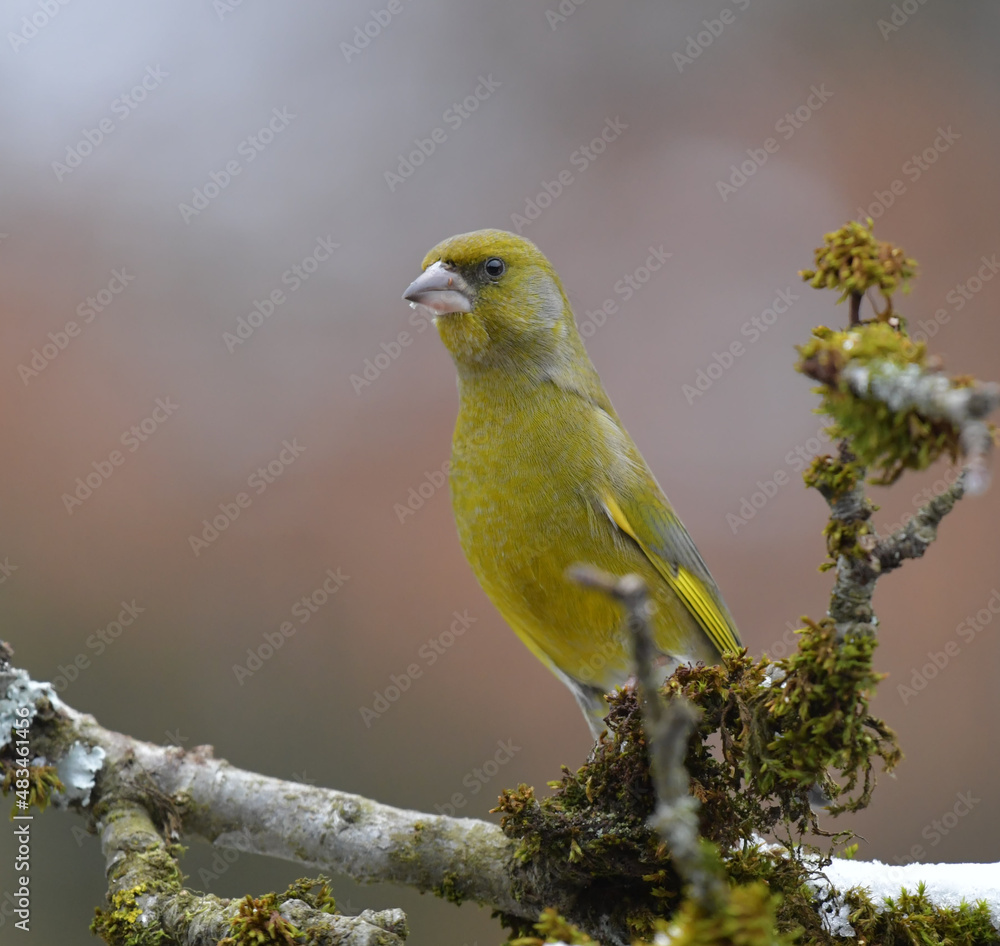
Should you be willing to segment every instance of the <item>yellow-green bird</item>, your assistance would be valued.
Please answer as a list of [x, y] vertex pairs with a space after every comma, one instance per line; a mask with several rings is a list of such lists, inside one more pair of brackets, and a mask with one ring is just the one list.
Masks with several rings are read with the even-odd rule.
[[638, 573], [645, 581], [657, 606], [652, 621], [664, 677], [681, 663], [713, 663], [741, 646], [736, 626], [702, 558], [615, 411], [586, 352], [561, 282], [546, 257], [528, 240], [508, 232], [487, 229], [452, 237], [436, 245], [424, 258], [422, 274], [405, 290], [404, 299], [431, 311], [438, 330], [457, 367], [460, 402], [449, 474], [453, 508], [462, 548], [483, 589], [523, 642], [572, 690], [596, 738], [608, 709], [603, 695], [630, 681], [632, 652], [619, 606], [599, 591], [578, 586], [566, 577], [567, 567], [586, 562], [613, 574]]

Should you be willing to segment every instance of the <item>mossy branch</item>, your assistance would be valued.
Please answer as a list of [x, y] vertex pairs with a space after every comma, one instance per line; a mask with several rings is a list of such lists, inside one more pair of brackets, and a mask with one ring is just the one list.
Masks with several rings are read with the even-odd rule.
[[[800, 274], [816, 288], [832, 288], [853, 301], [848, 329], [816, 328], [810, 341], [800, 348], [799, 371], [820, 383], [821, 412], [831, 417], [830, 435], [841, 441], [837, 457], [817, 457], [805, 474], [806, 484], [817, 489], [830, 505], [830, 518], [825, 530], [829, 560], [823, 567], [837, 569], [829, 610], [839, 634], [876, 632], [877, 621], [871, 604], [878, 577], [923, 554], [936, 536], [938, 524], [964, 494], [982, 494], [989, 484], [987, 461], [993, 442], [993, 430], [984, 419], [1000, 405], [1000, 385], [963, 377], [947, 378], [937, 361], [928, 356], [925, 343], [914, 343], [906, 334], [905, 321], [893, 307], [892, 292], [907, 285], [916, 265], [899, 249], [872, 236], [870, 219], [867, 226], [854, 222], [826, 236], [824, 245], [816, 250], [816, 268]], [[947, 492], [925, 505], [901, 531], [880, 539], [871, 522], [873, 506], [865, 494], [865, 478], [873, 469], [875, 484], [891, 485], [907, 470], [924, 470], [943, 455], [966, 463], [960, 476]], [[886, 302], [873, 321], [862, 322], [857, 315], [863, 294], [874, 288]]]
[[[177, 943], [186, 946], [297, 945], [306, 935], [314, 946], [398, 946], [406, 937], [405, 919], [400, 910], [368, 911], [357, 917], [339, 916], [323, 881], [299, 880], [282, 895], [268, 894], [260, 898], [226, 899], [185, 889], [177, 863], [177, 847], [167, 843], [142, 803], [130, 799], [126, 796], [112, 798], [103, 805], [97, 824], [105, 856], [109, 883], [108, 906], [97, 910], [91, 930], [111, 946]], [[319, 887], [318, 895], [310, 888]]]
[[370, 912], [354, 917], [338, 915], [331, 899], [313, 894], [314, 881], [299, 881], [283, 895], [267, 894], [260, 898], [226, 899], [185, 889], [177, 863], [177, 846], [167, 843], [142, 803], [130, 799], [126, 795], [107, 800], [97, 821], [107, 865], [109, 888], [107, 907], [97, 910], [91, 930], [111, 946], [178, 943], [184, 946], [239, 946], [243, 944], [297, 944], [306, 936], [317, 946], [390, 946], [403, 943], [406, 933], [405, 920], [400, 911]]
[[963, 455], [969, 474], [967, 490], [978, 495], [988, 487], [987, 461], [992, 445], [992, 430], [983, 420], [1000, 405], [1000, 384], [979, 382], [965, 376], [949, 379], [939, 368], [931, 366], [924, 343], [912, 343], [900, 328], [877, 322], [858, 325], [841, 332], [819, 327], [808, 344], [800, 346], [799, 371], [823, 384], [818, 390], [823, 399], [820, 411], [832, 417], [832, 436], [847, 439], [860, 464], [876, 470], [876, 484], [891, 485], [906, 469], [922, 470], [945, 454], [955, 461]]
[[[276, 857], [369, 882], [395, 882], [458, 900], [471, 899], [531, 920], [548, 904], [514, 896], [512, 878], [514, 845], [494, 824], [396, 809], [356, 795], [271, 778], [238, 769], [214, 757], [210, 746], [189, 750], [153, 745], [101, 727], [96, 720], [63, 703], [49, 684], [35, 682], [8, 662], [0, 655], [0, 705], [31, 707], [31, 750], [59, 768], [79, 744], [101, 755], [100, 774], [88, 789], [86, 798], [69, 802], [101, 832], [106, 855], [115, 869], [109, 876], [109, 907], [97, 921], [98, 930], [107, 932], [109, 942], [139, 946], [168, 940], [137, 936], [145, 930], [179, 930], [181, 906], [188, 914], [197, 906], [206, 935], [177, 941], [215, 944], [227, 931], [216, 922], [238, 914], [238, 901], [224, 901], [181, 889], [173, 841], [178, 836], [202, 838], [222, 848]], [[317, 918], [319, 933], [336, 932], [340, 942], [394, 943], [402, 939], [405, 921], [400, 910], [349, 917]], [[0, 737], [0, 767], [9, 767], [12, 743]], [[132, 904], [127, 893], [143, 883], [148, 885], [142, 894], [156, 898]], [[305, 918], [299, 907], [281, 907], [298, 927]], [[132, 922], [129, 940], [118, 920]], [[67, 805], [67, 796], [53, 795], [56, 802]], [[133, 925], [140, 916], [144, 917], [142, 929]]]
[[398, 946], [406, 937], [405, 918], [400, 910], [366, 911], [359, 916], [339, 915], [324, 878], [299, 880], [282, 895], [270, 893], [258, 898], [229, 899], [185, 889], [177, 858], [184, 852], [176, 842], [184, 821], [171, 798], [163, 794], [153, 779], [133, 761], [108, 766], [100, 778], [96, 801], [90, 812], [101, 840], [109, 886], [106, 907], [97, 909], [91, 930], [111, 946], [178, 943], [189, 946], [264, 946], [301, 943], [306, 935], [314, 946]]
[[[613, 735], [596, 748], [594, 758], [576, 774], [567, 772], [553, 798], [539, 803], [529, 788], [503, 793], [503, 829], [484, 822], [400, 811], [361, 797], [244, 772], [214, 758], [208, 746], [189, 750], [155, 746], [107, 730], [61, 702], [48, 685], [35, 683], [22, 670], [0, 669], [0, 703], [12, 693], [20, 704], [31, 701], [31, 744], [57, 768], [79, 743], [103, 753], [100, 772], [86, 799], [72, 805], [101, 829], [108, 861], [115, 864], [108, 904], [97, 924], [115, 942], [136, 946], [144, 941], [126, 939], [120, 923], [155, 917], [165, 931], [181, 922], [164, 905], [181, 904], [213, 918], [213, 936], [221, 918], [270, 921], [275, 912], [297, 928], [305, 929], [290, 905], [258, 896], [256, 908], [184, 890], [177, 872], [177, 837], [202, 837], [221, 847], [275, 856], [368, 881], [392, 881], [458, 899], [471, 898], [495, 907], [514, 928], [530, 930], [542, 910], [551, 907], [608, 946], [655, 934], [657, 921], [670, 917], [685, 902], [682, 878], [649, 819], [657, 811], [639, 705], [633, 691], [615, 697], [609, 722]], [[783, 790], [781, 780], [791, 772], [797, 786], [786, 798], [803, 812], [816, 769], [833, 759], [849, 770], [851, 746], [861, 746], [857, 762], [864, 766], [864, 744], [851, 727], [868, 725], [866, 713], [852, 710], [843, 695], [862, 664], [844, 663], [830, 644], [829, 630], [814, 636], [826, 657], [805, 656], [777, 664], [736, 656], [722, 668], [691, 668], [668, 684], [668, 697], [689, 699], [702, 714], [686, 752], [700, 807], [699, 833], [725, 852], [718, 870], [733, 870], [733, 856], [746, 865], [744, 846], [756, 827], [774, 823]], [[723, 908], [711, 914], [690, 898], [683, 914], [694, 926], [724, 929], [745, 919], [753, 902], [765, 917], [776, 910], [785, 925], [800, 914], [820, 923], [809, 898], [799, 893], [803, 875], [778, 856], [760, 854], [753, 874], [745, 867], [738, 891], [727, 891]], [[361, 918], [370, 926], [398, 936], [398, 914]], [[717, 730], [726, 733], [725, 760], [712, 759], [709, 741]], [[785, 907], [772, 899], [782, 877], [788, 882]], [[785, 690], [794, 696], [784, 713], [777, 711]], [[768, 805], [756, 786], [769, 786]], [[788, 674], [784, 690], [773, 683]], [[772, 891], [753, 886], [764, 879]]]

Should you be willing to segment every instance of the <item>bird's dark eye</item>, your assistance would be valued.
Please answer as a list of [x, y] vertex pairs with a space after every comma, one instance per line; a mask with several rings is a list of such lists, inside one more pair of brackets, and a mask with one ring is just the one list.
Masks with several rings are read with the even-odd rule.
[[504, 273], [506, 269], [506, 264], [502, 259], [495, 257], [491, 257], [484, 262], [484, 271], [487, 276], [492, 279], [499, 279]]

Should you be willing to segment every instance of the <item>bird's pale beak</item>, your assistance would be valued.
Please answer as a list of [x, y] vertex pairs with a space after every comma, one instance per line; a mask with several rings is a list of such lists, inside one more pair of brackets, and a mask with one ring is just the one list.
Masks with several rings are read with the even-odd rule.
[[438, 315], [453, 313], [466, 313], [472, 311], [472, 292], [466, 281], [457, 273], [445, 267], [442, 261], [434, 263], [412, 282], [405, 292], [403, 298], [411, 303], [411, 307], [424, 306]]

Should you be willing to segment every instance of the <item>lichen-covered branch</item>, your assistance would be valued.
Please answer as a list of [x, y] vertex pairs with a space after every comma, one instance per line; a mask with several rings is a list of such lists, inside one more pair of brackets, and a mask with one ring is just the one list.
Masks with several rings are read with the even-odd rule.
[[819, 491], [830, 507], [830, 516], [825, 532], [830, 563], [828, 567], [836, 567], [836, 577], [828, 611], [841, 639], [849, 632], [875, 634], [876, 620], [871, 602], [879, 572], [869, 553], [876, 538], [871, 519], [873, 507], [865, 492], [865, 469], [859, 466], [846, 441], [841, 441], [837, 458], [826, 456], [817, 457], [805, 474], [805, 482]]
[[883, 573], [896, 569], [907, 559], [920, 558], [937, 536], [937, 528], [943, 517], [949, 513], [966, 490], [965, 483], [966, 475], [964, 471], [945, 491], [924, 504], [908, 522], [894, 533], [876, 543], [873, 554]]
[[[735, 883], [722, 910], [711, 913], [682, 898], [682, 881], [650, 823], [658, 802], [650, 777], [640, 708], [633, 691], [613, 696], [609, 725], [615, 738], [599, 743], [592, 759], [575, 774], [567, 771], [555, 794], [539, 803], [527, 787], [503, 795], [504, 828], [466, 819], [448, 819], [390, 808], [354, 795], [289, 783], [242, 771], [214, 758], [207, 747], [191, 750], [154, 746], [102, 728], [94, 719], [63, 705], [49, 687], [0, 660], [0, 767], [10, 768], [12, 740], [9, 735], [18, 708], [29, 711], [30, 773], [47, 772], [45, 779], [30, 780], [37, 805], [49, 799], [75, 808], [99, 830], [108, 866], [109, 898], [94, 928], [116, 946], [172, 941], [198, 946], [218, 935], [225, 946], [288, 941], [291, 929], [314, 932], [319, 942], [394, 943], [404, 935], [403, 916], [395, 910], [349, 918], [328, 914], [324, 895], [309, 893], [310, 882], [296, 882], [283, 894], [229, 901], [184, 890], [179, 881], [176, 841], [183, 836], [199, 836], [235, 850], [272, 855], [373, 881], [392, 880], [459, 899], [472, 896], [503, 911], [505, 923], [527, 930], [548, 906], [608, 946], [652, 939], [666, 918], [712, 943], [735, 931], [758, 930], [753, 945], [786, 943], [774, 930], [806, 926], [812, 936], [822, 933], [821, 908], [802, 886], [811, 872], [786, 853], [772, 854], [753, 840], [757, 825], [763, 826], [831, 763], [848, 775], [870, 765], [869, 753], [893, 763], [893, 746], [879, 722], [867, 715], [862, 695], [872, 684], [869, 656], [833, 646], [832, 632], [815, 625], [804, 632], [801, 652], [778, 664], [737, 654], [724, 667], [688, 668], [669, 680], [668, 691], [692, 701], [701, 713], [686, 762], [700, 806], [700, 835], [712, 837], [723, 852], [722, 865]], [[918, 919], [923, 924], [981, 923], [980, 914], [949, 914], [931, 892]], [[867, 910], [864, 929], [881, 928], [876, 904], [855, 896], [852, 909]], [[724, 759], [712, 759], [709, 741], [722, 731]], [[548, 911], [547, 931], [567, 926]]]
[[[534, 919], [547, 904], [514, 895], [512, 889], [513, 845], [494, 824], [396, 809], [353, 794], [280, 780], [242, 770], [214, 757], [210, 746], [189, 750], [153, 745], [101, 727], [94, 718], [63, 704], [49, 684], [37, 682], [5, 661], [9, 648], [0, 655], [0, 752], [7, 753], [13, 744], [9, 734], [20, 707], [30, 727], [31, 773], [56, 771], [66, 790], [55, 798], [89, 816], [101, 832], [109, 863], [116, 866], [109, 895], [113, 913], [120, 915], [126, 890], [135, 889], [137, 857], [148, 867], [152, 861], [176, 874], [176, 864], [158, 829], [177, 836], [201, 837], [219, 846], [279, 858], [368, 881], [388, 881], [442, 894], [453, 900], [472, 899], [513, 915]], [[367, 917], [361, 925], [377, 927], [397, 937], [401, 913]], [[207, 900], [201, 905], [214, 924], [231, 905]], [[173, 891], [158, 907], [179, 903], [189, 892]], [[157, 923], [177, 922], [159, 910]], [[154, 813], [162, 828], [150, 830]], [[361, 926], [354, 922], [352, 936], [361, 936]], [[126, 875], [116, 880], [120, 863]], [[134, 905], [124, 912], [138, 917]]]
[[[871, 603], [877, 579], [909, 558], [921, 557], [936, 536], [937, 525], [963, 495], [983, 493], [989, 484], [987, 461], [993, 442], [993, 430], [984, 419], [1000, 405], [1000, 385], [964, 377], [948, 378], [940, 369], [940, 361], [927, 356], [926, 344], [913, 342], [905, 332], [905, 321], [894, 311], [892, 293], [900, 287], [905, 291], [917, 265], [898, 248], [873, 238], [871, 219], [866, 225], [854, 221], [825, 236], [824, 245], [815, 251], [816, 268], [800, 274], [816, 288], [833, 288], [851, 300], [850, 324], [844, 331], [818, 327], [808, 343], [800, 347], [799, 371], [820, 383], [821, 412], [831, 417], [830, 434], [841, 442], [838, 457], [818, 457], [804, 476], [807, 484], [819, 490], [830, 506], [830, 519], [825, 531], [830, 561], [825, 567], [837, 567], [829, 611], [841, 638], [849, 633], [874, 634], [877, 623]], [[923, 470], [943, 455], [966, 463], [959, 478], [946, 493], [928, 502], [908, 524], [891, 536], [880, 539], [870, 522], [872, 508], [864, 489], [869, 470], [874, 471], [874, 483], [893, 484], [906, 470]], [[880, 293], [886, 305], [871, 322], [859, 321], [859, 308], [864, 293], [870, 290]]]
[[849, 631], [868, 633], [874, 632], [873, 615], [871, 601], [877, 580], [881, 576], [900, 567], [905, 560], [922, 557], [937, 536], [937, 527], [943, 518], [964, 494], [965, 473], [962, 473], [946, 491], [930, 500], [903, 526], [887, 537], [880, 539], [872, 529], [867, 545], [871, 552], [864, 556], [843, 556], [838, 560], [835, 583], [832, 593], [829, 612], [842, 636]]
[[799, 371], [820, 383], [821, 412], [830, 416], [832, 437], [847, 440], [860, 465], [874, 471], [876, 484], [891, 485], [907, 470], [924, 470], [941, 456], [964, 459], [976, 494], [984, 492], [989, 482], [986, 465], [992, 445], [992, 429], [984, 420], [1000, 403], [1000, 384], [979, 382], [966, 376], [947, 377], [934, 359], [928, 357], [925, 343], [915, 343], [900, 329], [883, 322], [868, 322], [839, 331], [823, 327], [815, 329], [811, 340], [800, 347]]
[[461, 878], [453, 894], [513, 912], [523, 908], [513, 900], [505, 873], [511, 846], [494, 825], [471, 819], [457, 819], [398, 809], [352, 794], [268, 777], [240, 769], [213, 757], [211, 746], [201, 746], [190, 751], [153, 745], [101, 728], [94, 719], [64, 706], [59, 709], [77, 737], [106, 750], [106, 765], [113, 768], [126, 762], [140, 766], [163, 793], [179, 800], [181, 824], [186, 834], [202, 837], [220, 846], [285, 859], [313, 867], [347, 874], [360, 881], [391, 881], [429, 892], [457, 876]]
[[806, 481], [823, 495], [830, 507], [830, 519], [826, 531], [828, 547], [836, 572], [828, 613], [834, 621], [840, 638], [849, 633], [875, 634], [877, 623], [871, 603], [877, 581], [881, 576], [900, 567], [905, 560], [921, 557], [937, 537], [937, 527], [965, 492], [966, 472], [961, 473], [948, 489], [928, 502], [903, 526], [889, 536], [879, 537], [870, 520], [873, 508], [864, 491], [864, 469], [857, 466], [846, 442], [841, 442], [838, 458], [824, 456], [815, 459], [806, 476]]
[[902, 366], [888, 360], [867, 364], [847, 364], [841, 376], [852, 392], [861, 398], [879, 401], [895, 414], [904, 415], [911, 410], [929, 420], [948, 422], [957, 432], [959, 449], [965, 458], [965, 490], [971, 495], [981, 495], [989, 486], [987, 462], [993, 443], [992, 434], [984, 419], [1000, 405], [1000, 385], [993, 383], [968, 382], [965, 378], [959, 385], [939, 371], [928, 371], [913, 363]]
[[279, 942], [308, 933], [315, 946], [401, 946], [408, 932], [402, 910], [366, 911], [359, 916], [342, 916], [329, 908], [321, 909], [301, 897], [313, 899], [305, 888], [298, 897], [269, 895], [260, 899], [231, 900], [183, 889], [173, 846], [166, 843], [144, 804], [130, 798], [127, 790], [102, 807], [97, 821], [109, 884], [108, 909], [99, 910], [92, 929], [108, 943], [172, 942], [184, 946], [237, 946], [239, 933], [257, 929], [271, 937], [260, 942]]

